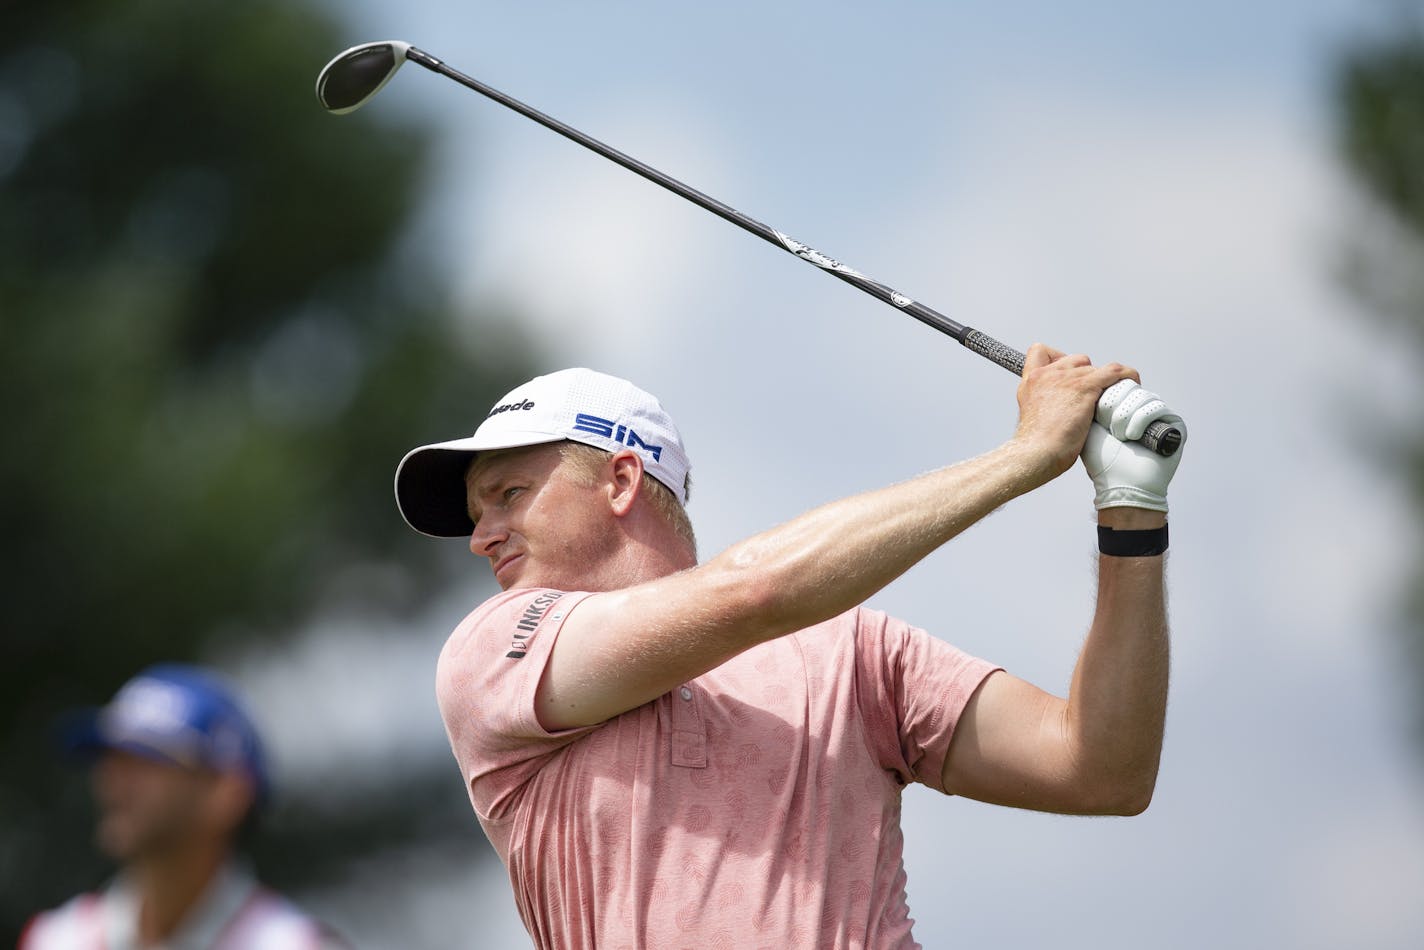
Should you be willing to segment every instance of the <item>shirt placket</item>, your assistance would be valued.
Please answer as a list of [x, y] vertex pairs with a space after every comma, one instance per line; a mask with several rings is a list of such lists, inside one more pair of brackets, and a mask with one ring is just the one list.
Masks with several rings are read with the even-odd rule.
[[707, 743], [705, 723], [701, 711], [701, 699], [698, 689], [690, 684], [683, 684], [671, 693], [671, 765], [692, 768], [707, 768]]

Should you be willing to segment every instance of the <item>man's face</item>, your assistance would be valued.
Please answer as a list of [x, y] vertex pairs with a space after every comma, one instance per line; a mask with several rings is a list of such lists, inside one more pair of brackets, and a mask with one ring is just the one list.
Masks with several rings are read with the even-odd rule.
[[594, 589], [600, 564], [615, 544], [606, 487], [577, 478], [563, 460], [558, 443], [481, 453], [466, 476], [469, 512], [476, 525], [470, 541], [471, 552], [488, 558], [501, 589], [547, 587], [569, 590]]
[[209, 803], [218, 777], [212, 773], [166, 764], [121, 751], [108, 751], [95, 763], [92, 773], [93, 792], [99, 813], [95, 842], [102, 852], [119, 863], [155, 856], [174, 850], [196, 835], [212, 834]]

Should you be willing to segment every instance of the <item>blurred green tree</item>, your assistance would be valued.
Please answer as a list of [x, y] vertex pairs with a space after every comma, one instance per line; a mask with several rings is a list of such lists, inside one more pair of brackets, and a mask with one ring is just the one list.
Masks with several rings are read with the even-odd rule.
[[[1346, 164], [1376, 215], [1355, 232], [1345, 254], [1345, 281], [1416, 357], [1424, 357], [1424, 4], [1413, 2], [1395, 7], [1396, 21], [1387, 30], [1353, 45], [1342, 59], [1335, 80], [1337, 133]], [[1424, 419], [1416, 410], [1391, 419], [1386, 452], [1402, 475], [1418, 516], [1409, 525], [1417, 545], [1424, 541]], [[1424, 746], [1424, 563], [1416, 562], [1404, 596], [1403, 648], [1420, 698], [1418, 729]]]
[[[28, 914], [100, 882], [104, 868], [91, 847], [86, 784], [56, 760], [51, 729], [60, 710], [102, 701], [143, 665], [161, 659], [201, 659], [234, 634], [277, 639], [295, 629], [336, 589], [348, 610], [361, 591], [339, 581], [361, 565], [386, 564], [403, 582], [372, 592], [372, 609], [412, 608], [448, 580], [454, 561], [447, 546], [411, 544], [390, 499], [393, 464], [410, 445], [469, 428], [472, 406], [488, 405], [529, 369], [494, 355], [528, 352], [507, 315], [484, 313], [482, 356], [459, 344], [441, 281], [408, 246], [431, 143], [430, 131], [385, 109], [334, 119], [320, 110], [312, 91], [317, 68], [345, 45], [329, 15], [305, 3], [154, 0], [119, 4], [88, 2], [9, 5], [0, 45], [0, 405], [7, 407], [0, 484], [5, 540], [3, 661], [0, 665], [0, 942], [11, 945]], [[447, 766], [434, 775], [391, 775], [392, 784], [337, 815], [298, 803], [274, 818], [259, 850], [259, 868], [275, 885], [296, 887], [385, 842], [440, 832], [442, 808], [460, 809], [459, 826], [479, 835]]]

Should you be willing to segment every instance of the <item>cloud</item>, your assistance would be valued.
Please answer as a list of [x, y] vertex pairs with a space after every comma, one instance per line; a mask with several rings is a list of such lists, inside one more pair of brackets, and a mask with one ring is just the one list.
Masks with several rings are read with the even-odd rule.
[[[1186, 412], [1193, 436], [1174, 494], [1172, 590], [1178, 634], [1169, 750], [1230, 783], [1212, 806], [1167, 793], [1147, 817], [1118, 826], [975, 810], [922, 797], [906, 802], [907, 864], [922, 940], [937, 934], [1003, 934], [1002, 921], [1045, 939], [1064, 929], [1104, 945], [1135, 945], [1131, 930], [1074, 909], [1105, 873], [1119, 903], [1170, 917], [1186, 899], [1220, 917], [1244, 943], [1270, 942], [1286, 922], [1315, 946], [1339, 945], [1351, 932], [1379, 935], [1381, 946], [1399, 946], [1420, 917], [1410, 902], [1424, 875], [1388, 830], [1418, 825], [1418, 805], [1399, 798], [1381, 802], [1299, 861], [1314, 870], [1283, 899], [1271, 880], [1291, 858], [1274, 849], [1311, 827], [1335, 823], [1335, 802], [1368, 798], [1368, 773], [1332, 774], [1332, 797], [1291, 790], [1335, 750], [1336, 733], [1370, 734], [1382, 700], [1367, 684], [1374, 672], [1338, 656], [1366, 649], [1360, 634], [1378, 628], [1380, 605], [1404, 561], [1405, 540], [1397, 536], [1398, 502], [1340, 431], [1339, 394], [1372, 359], [1374, 341], [1355, 332], [1356, 314], [1329, 283], [1328, 254], [1341, 185], [1310, 129], [1249, 101], [1142, 107], [1130, 100], [1096, 100], [1071, 87], [1041, 88], [984, 108], [1005, 121], [977, 123], [973, 146], [942, 157], [955, 185], [907, 184], [932, 199], [898, 229], [895, 256], [910, 269], [944, 274], [945, 295], [973, 323], [1014, 342], [1043, 337], [1098, 354], [1140, 361], [1146, 378]], [[977, 608], [918, 585], [900, 592], [907, 603], [983, 625], [986, 605], [1013, 605], [1009, 627], [1014, 641], [988, 645], [988, 653], [1049, 688], [1062, 688], [1076, 643], [1061, 638], [1073, 592], [1087, 583], [1067, 545], [1048, 553], [1036, 542], [1077, 471], [1048, 489], [1053, 498], [1024, 499], [961, 544], [974, 546], [981, 566], [947, 560], [974, 580]], [[1043, 900], [1042, 934], [1016, 915], [1024, 892]], [[1352, 706], [1310, 713], [1322, 690]], [[1116, 862], [1155, 870], [1126, 881], [1110, 870]], [[939, 882], [959, 883], [960, 899], [945, 900], [932, 889]], [[901, 388], [935, 377], [912, 369], [896, 379]], [[1169, 762], [1163, 784], [1196, 781]], [[1306, 725], [1318, 715], [1334, 720], [1326, 735]], [[1370, 890], [1357, 904], [1325, 895]], [[928, 365], [932, 357], [918, 352], [906, 363]], [[972, 877], [959, 865], [972, 854]]]
[[379, 788], [393, 771], [451, 757], [434, 696], [434, 665], [446, 637], [473, 602], [471, 591], [456, 592], [433, 604], [425, 614], [408, 623], [387, 619], [333, 615], [306, 629], [298, 640], [276, 655], [264, 650], [240, 654], [221, 664], [240, 681], [269, 748], [278, 796], [289, 791], [314, 800], [334, 801], [344, 792], [359, 794], [370, 784]]
[[[537, 137], [514, 137], [490, 146], [482, 188], [468, 199], [473, 204], [462, 217], [480, 226], [469, 242], [479, 250], [462, 283], [461, 294], [470, 303], [491, 297], [510, 301], [542, 330], [538, 335], [551, 352], [595, 363], [609, 362], [626, 350], [665, 347], [675, 340], [680, 300], [708, 254], [700, 209], [647, 180], [549, 132], [536, 129]], [[686, 106], [644, 99], [635, 113], [594, 114], [587, 117], [588, 128], [606, 129], [606, 140], [636, 153], [636, 157], [690, 184], [722, 177], [712, 124], [688, 114]]]
[[1310, 829], [1300, 837], [1298, 851], [1290, 855], [1283, 882], [1290, 906], [1314, 909], [1298, 923], [1287, 944], [1305, 949], [1354, 946], [1407, 948], [1416, 945], [1424, 929], [1424, 903], [1418, 899], [1424, 888], [1424, 854], [1418, 844], [1424, 840], [1424, 823], [1414, 801], [1398, 801], [1398, 789], [1389, 789], [1395, 795], [1372, 796], [1371, 808], [1359, 799], [1337, 810], [1331, 821]]
[[322, 919], [332, 921], [360, 946], [375, 948], [442, 947], [466, 944], [502, 948], [527, 946], [530, 938], [519, 919], [506, 870], [487, 845], [464, 846], [468, 838], [454, 835], [455, 843], [438, 852], [425, 849], [382, 854], [375, 860], [353, 867], [336, 886], [304, 897], [303, 903]]

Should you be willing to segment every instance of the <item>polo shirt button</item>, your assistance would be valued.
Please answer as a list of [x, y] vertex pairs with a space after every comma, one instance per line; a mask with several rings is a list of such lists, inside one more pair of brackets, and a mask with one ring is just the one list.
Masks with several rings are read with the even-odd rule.
[[692, 699], [693, 694], [690, 688], [684, 685], [680, 690], [680, 694], [683, 700], [688, 701]]

